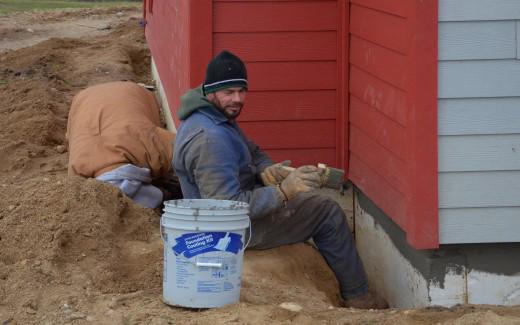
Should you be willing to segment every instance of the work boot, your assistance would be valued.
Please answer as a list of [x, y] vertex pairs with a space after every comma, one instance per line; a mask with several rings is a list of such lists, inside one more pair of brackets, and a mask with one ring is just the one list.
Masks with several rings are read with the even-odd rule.
[[366, 293], [357, 297], [346, 300], [344, 300], [340, 295], [339, 299], [341, 307], [349, 308], [366, 309], [385, 309], [390, 308], [388, 304], [383, 298], [378, 295], [370, 291]]

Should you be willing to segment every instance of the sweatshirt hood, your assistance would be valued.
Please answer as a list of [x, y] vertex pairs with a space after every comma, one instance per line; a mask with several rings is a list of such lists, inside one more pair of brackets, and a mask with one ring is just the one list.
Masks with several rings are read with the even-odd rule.
[[204, 95], [202, 91], [202, 86], [192, 89], [185, 94], [181, 98], [181, 105], [177, 113], [177, 115], [180, 120], [184, 120], [190, 116], [194, 112], [201, 108], [206, 107], [211, 107], [213, 106]]

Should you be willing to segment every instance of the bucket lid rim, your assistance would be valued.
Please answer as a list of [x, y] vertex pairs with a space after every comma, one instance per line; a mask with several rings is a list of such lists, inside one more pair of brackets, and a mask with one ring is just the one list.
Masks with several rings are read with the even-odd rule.
[[[239, 201], [228, 200], [212, 199], [179, 199], [173, 200], [164, 201], [164, 207], [183, 208], [188, 208], [190, 209], [197, 208], [205, 210], [227, 210], [231, 209], [232, 210], [249, 209], [249, 204], [245, 202]], [[217, 202], [221, 204], [228, 205], [226, 206], [216, 206], [212, 207], [208, 206], [207, 208], [190, 206], [190, 203], [201, 203], [204, 202]]]

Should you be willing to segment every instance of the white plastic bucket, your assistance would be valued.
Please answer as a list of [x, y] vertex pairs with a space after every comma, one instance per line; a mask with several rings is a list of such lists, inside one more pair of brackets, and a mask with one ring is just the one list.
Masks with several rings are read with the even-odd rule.
[[164, 211], [161, 218], [161, 232], [164, 244], [163, 300], [166, 304], [194, 308], [211, 308], [239, 302], [240, 293], [243, 255], [245, 247], [245, 231], [250, 225], [248, 214], [249, 205], [247, 203], [224, 200], [202, 199], [174, 200], [165, 202]]

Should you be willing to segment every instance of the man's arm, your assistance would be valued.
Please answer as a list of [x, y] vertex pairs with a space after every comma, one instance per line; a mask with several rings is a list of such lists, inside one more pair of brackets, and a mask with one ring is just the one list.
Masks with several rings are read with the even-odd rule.
[[262, 150], [261, 150], [259, 146], [246, 136], [242, 129], [241, 129], [237, 123], [234, 123], [234, 127], [240, 134], [243, 139], [246, 143], [250, 153], [252, 157], [252, 162], [256, 168], [258, 174], [257, 176], [260, 180], [260, 173], [270, 166], [274, 164], [271, 158]]
[[[201, 133], [193, 139], [190, 148], [190, 154], [186, 156], [185, 163], [189, 170], [193, 171], [193, 176], [202, 198], [225, 199], [246, 202], [250, 205], [250, 217], [253, 219], [272, 214], [283, 206], [284, 197], [282, 193], [274, 186], [261, 187], [250, 191], [244, 191], [240, 188], [239, 169], [237, 154], [230, 144], [223, 139], [218, 137], [211, 137], [203, 133]], [[267, 163], [268, 156], [259, 154], [259, 159], [254, 163], [259, 167]]]
[[253, 163], [256, 167], [259, 173], [263, 171], [266, 168], [274, 164], [274, 163], [270, 157], [262, 150], [253, 141], [249, 139], [247, 139], [247, 144], [250, 152], [251, 152]]

